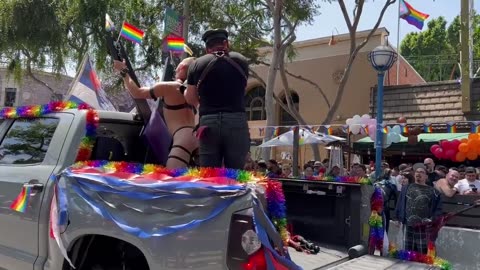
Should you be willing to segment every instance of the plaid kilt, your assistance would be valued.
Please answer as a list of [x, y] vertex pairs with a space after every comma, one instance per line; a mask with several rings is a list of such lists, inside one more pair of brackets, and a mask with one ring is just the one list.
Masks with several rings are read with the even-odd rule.
[[404, 226], [404, 250], [415, 251], [423, 254], [427, 254], [428, 250], [428, 246], [429, 234], [427, 226], [414, 226], [416, 227], [408, 226]]

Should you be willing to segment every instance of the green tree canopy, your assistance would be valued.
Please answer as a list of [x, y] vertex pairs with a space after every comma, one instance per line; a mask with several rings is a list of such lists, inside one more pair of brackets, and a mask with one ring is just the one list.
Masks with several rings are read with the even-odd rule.
[[[458, 64], [460, 49], [459, 35], [460, 25], [460, 17], [458, 16], [447, 26], [447, 22], [444, 17], [439, 17], [429, 21], [427, 25], [427, 30], [420, 32], [414, 32], [408, 33], [402, 41], [400, 47], [400, 52], [412, 65], [426, 81], [438, 81], [454, 79], [458, 78], [459, 74]], [[474, 29], [473, 40], [474, 59], [480, 59], [480, 16], [475, 14], [473, 22]]]
[[[94, 56], [98, 71], [110, 70], [110, 62], [105, 42], [105, 13], [109, 14], [119, 28], [123, 20], [127, 21], [147, 32], [141, 46], [125, 42], [135, 69], [147, 71], [158, 70], [162, 63], [161, 53], [163, 19], [166, 6], [172, 7], [181, 13], [183, 8], [183, 0], [134, 0], [130, 1], [114, 0], [93, 1], [75, 0], [59, 0], [55, 1], [43, 0], [7, 0], [0, 3], [0, 59], [10, 64], [11, 69], [40, 68], [48, 67], [54, 72], [65, 72], [65, 64], [77, 68], [86, 52]], [[224, 27], [231, 31], [231, 42], [234, 49], [242, 52], [256, 63], [258, 47], [271, 44], [272, 22], [267, 0], [212, 0], [196, 1], [190, 0], [190, 45], [199, 53], [201, 48], [200, 35], [207, 28]], [[289, 0], [285, 2], [285, 14], [296, 19], [301, 23], [310, 22], [315, 14], [317, 7], [312, 0]]]

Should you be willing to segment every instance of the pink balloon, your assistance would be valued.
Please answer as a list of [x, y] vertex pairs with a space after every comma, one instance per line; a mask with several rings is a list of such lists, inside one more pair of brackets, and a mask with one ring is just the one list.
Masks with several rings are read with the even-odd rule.
[[435, 154], [436, 149], [440, 149], [441, 147], [437, 144], [435, 144], [431, 146], [430, 149], [431, 153]]
[[456, 156], [456, 151], [452, 149], [449, 149], [445, 151], [444, 154], [444, 158], [447, 159], [454, 159]]
[[436, 155], [434, 156], [440, 159], [444, 158], [444, 153], [443, 149], [439, 147], [440, 148], [435, 149], [434, 153], [432, 154]]
[[453, 149], [458, 151], [458, 147], [461, 143], [461, 141], [457, 139], [456, 139], [452, 141], [451, 142], [452, 146], [453, 144]]
[[450, 142], [446, 140], [444, 140], [440, 142], [440, 146], [443, 147], [441, 148], [445, 150], [450, 149]]

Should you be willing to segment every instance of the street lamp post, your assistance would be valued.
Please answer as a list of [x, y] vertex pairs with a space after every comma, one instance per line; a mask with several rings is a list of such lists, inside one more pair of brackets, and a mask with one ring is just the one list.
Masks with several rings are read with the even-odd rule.
[[373, 67], [377, 72], [378, 76], [377, 97], [377, 118], [376, 116], [377, 125], [375, 141], [376, 152], [375, 159], [375, 180], [378, 180], [382, 175], [382, 171], [381, 167], [382, 163], [383, 137], [383, 97], [384, 79], [385, 71], [390, 69], [397, 59], [397, 54], [387, 46], [382, 45], [377, 47], [371, 52], [368, 54], [368, 58]]

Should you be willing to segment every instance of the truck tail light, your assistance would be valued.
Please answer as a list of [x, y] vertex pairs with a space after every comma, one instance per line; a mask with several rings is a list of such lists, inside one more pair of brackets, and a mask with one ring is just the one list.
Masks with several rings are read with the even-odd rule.
[[243, 270], [265, 270], [267, 269], [267, 265], [264, 252], [262, 248], [257, 251], [248, 257], [248, 258], [247, 262], [243, 264]]
[[[265, 269], [263, 268], [246, 268], [248, 265], [255, 266], [258, 259], [258, 254], [262, 247], [257, 235], [253, 221], [253, 208], [250, 208], [233, 213], [230, 224], [227, 252], [227, 265], [228, 269]], [[259, 254], [263, 256], [263, 253]]]

